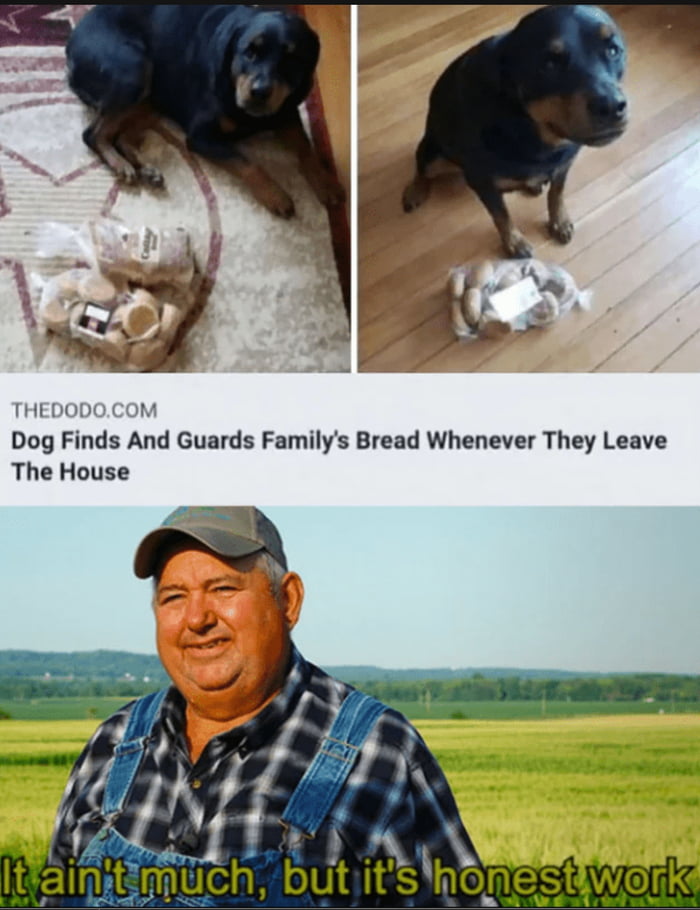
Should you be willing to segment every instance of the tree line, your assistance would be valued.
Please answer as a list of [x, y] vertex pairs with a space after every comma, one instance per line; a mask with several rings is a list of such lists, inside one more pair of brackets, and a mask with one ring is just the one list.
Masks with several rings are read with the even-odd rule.
[[559, 679], [540, 679], [513, 677], [489, 678], [475, 673], [471, 677], [452, 680], [390, 681], [364, 681], [357, 687], [385, 702], [430, 700], [447, 702], [466, 701], [527, 701], [545, 698], [554, 701], [641, 701], [645, 699], [659, 701], [700, 702], [700, 676], [689, 676], [654, 674], [613, 675], [606, 677]]
[[68, 697], [117, 697], [131, 698], [140, 696], [161, 688], [166, 684], [164, 680], [159, 681], [151, 680], [147, 682], [140, 680], [60, 680], [8, 678], [0, 679], [0, 701], [8, 701]]
[[99, 650], [87, 652], [40, 652], [8, 649], [0, 651], [0, 678], [26, 678], [41, 677], [45, 675], [86, 679], [113, 679], [130, 676], [139, 679], [148, 676], [154, 679], [166, 677], [158, 655], [117, 651]]
[[[689, 676], [658, 674], [634, 674], [558, 679], [542, 679], [513, 677], [487, 678], [477, 673], [461, 679], [385, 680], [357, 680], [356, 684], [361, 690], [386, 702], [422, 702], [426, 700], [446, 702], [469, 701], [527, 701], [545, 698], [554, 701], [640, 701], [646, 699], [667, 702], [700, 702], [700, 676]], [[59, 679], [6, 677], [0, 679], [0, 700], [28, 699], [62, 697], [102, 697], [107, 696], [136, 697], [161, 687], [168, 682], [161, 671], [158, 677], [143, 679]]]

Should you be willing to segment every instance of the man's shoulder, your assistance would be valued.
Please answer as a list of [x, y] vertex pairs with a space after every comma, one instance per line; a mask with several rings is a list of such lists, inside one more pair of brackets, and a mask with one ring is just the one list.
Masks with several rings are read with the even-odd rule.
[[129, 724], [129, 720], [137, 706], [142, 706], [150, 702], [154, 695], [159, 693], [152, 694], [133, 699], [123, 705], [115, 712], [100, 723], [85, 747], [85, 752], [91, 754], [102, 753], [111, 755], [115, 747], [123, 738]]
[[155, 704], [156, 708], [159, 709], [161, 704], [170, 702], [172, 699], [171, 689], [164, 689], [134, 698], [124, 704], [115, 712], [103, 721], [103, 726], [113, 725], [126, 724], [137, 706], [142, 706]]
[[[427, 750], [424, 741], [414, 726], [402, 713], [377, 699], [372, 700], [383, 707], [366, 740], [385, 750], [392, 749], [402, 754], [410, 766], [421, 761], [421, 757]], [[311, 671], [308, 688], [331, 706], [333, 714], [337, 713], [341, 705], [351, 692], [357, 691], [355, 687], [327, 673], [314, 665], [310, 665]]]
[[379, 718], [375, 730], [376, 738], [384, 748], [391, 748], [401, 754], [406, 764], [410, 767], [422, 764], [430, 754], [425, 742], [418, 731], [409, 719], [399, 711], [384, 704], [385, 709]]

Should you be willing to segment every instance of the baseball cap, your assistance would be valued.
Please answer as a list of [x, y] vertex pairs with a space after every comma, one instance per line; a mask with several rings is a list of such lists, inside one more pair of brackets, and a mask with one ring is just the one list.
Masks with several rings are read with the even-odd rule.
[[145, 536], [137, 548], [134, 560], [134, 571], [137, 577], [145, 579], [155, 574], [164, 548], [184, 537], [189, 537], [222, 557], [229, 558], [241, 557], [265, 550], [287, 571], [287, 562], [281, 538], [274, 524], [258, 508], [238, 506], [192, 507], [178, 507], [168, 516], [159, 527]]

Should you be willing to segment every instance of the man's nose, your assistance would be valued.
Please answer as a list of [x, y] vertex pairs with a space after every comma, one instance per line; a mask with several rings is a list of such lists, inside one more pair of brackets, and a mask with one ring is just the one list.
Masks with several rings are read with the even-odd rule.
[[217, 620], [216, 615], [211, 605], [207, 592], [199, 591], [192, 591], [188, 599], [186, 614], [186, 620], [189, 627], [197, 630], [209, 627], [215, 624]]

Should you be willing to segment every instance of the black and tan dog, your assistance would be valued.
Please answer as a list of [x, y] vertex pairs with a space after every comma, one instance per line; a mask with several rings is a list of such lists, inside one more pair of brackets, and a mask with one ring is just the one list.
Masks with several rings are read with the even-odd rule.
[[97, 114], [83, 136], [86, 143], [124, 182], [163, 186], [161, 172], [139, 160], [130, 136], [154, 112], [175, 121], [184, 130], [190, 151], [223, 162], [248, 184], [256, 198], [274, 213], [287, 218], [294, 214], [294, 205], [288, 194], [242, 151], [238, 141], [262, 131], [275, 130], [297, 154], [301, 169], [323, 204], [337, 204], [345, 198], [341, 186], [322, 165], [304, 131], [297, 108], [310, 92], [320, 50], [319, 38], [300, 16], [281, 11], [242, 5], [96, 5], [78, 24], [67, 46], [68, 76], [71, 89]]
[[626, 60], [625, 44], [615, 23], [603, 10], [589, 5], [543, 7], [524, 17], [512, 31], [486, 39], [451, 63], [432, 90], [425, 134], [416, 151], [417, 174], [402, 196], [405, 211], [412, 211], [426, 199], [430, 189], [429, 166], [441, 158], [456, 165], [491, 214], [509, 257], [529, 257], [533, 249], [512, 223], [502, 194], [517, 189], [537, 196], [548, 183], [549, 232], [559, 241], [567, 244], [575, 231], [562, 199], [568, 172], [581, 146], [604, 146], [619, 137], [627, 127], [628, 105], [621, 86]]

